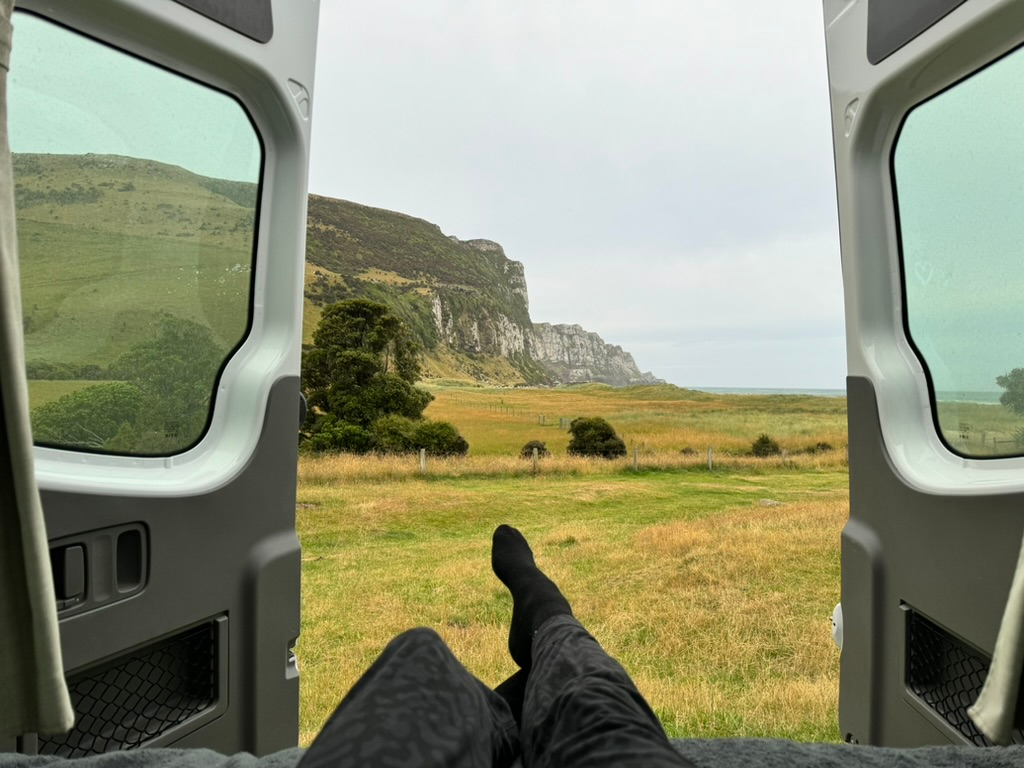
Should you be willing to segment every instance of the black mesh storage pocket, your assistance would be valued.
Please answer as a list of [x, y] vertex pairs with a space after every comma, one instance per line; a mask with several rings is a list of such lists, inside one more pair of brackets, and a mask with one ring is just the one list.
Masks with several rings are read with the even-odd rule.
[[216, 626], [213, 622], [180, 633], [97, 666], [71, 675], [67, 680], [76, 719], [73, 729], [66, 734], [39, 738], [38, 753], [77, 757], [138, 747], [194, 716], [213, 707], [217, 701]]
[[[966, 710], [977, 700], [987, 675], [990, 664], [989, 657], [965, 643], [914, 611], [909, 611], [907, 641], [906, 684], [910, 690], [951, 726], [976, 746], [989, 746], [993, 745], [978, 729], [968, 715]], [[1014, 743], [1024, 743], [1024, 732], [1018, 729], [1013, 734]]]

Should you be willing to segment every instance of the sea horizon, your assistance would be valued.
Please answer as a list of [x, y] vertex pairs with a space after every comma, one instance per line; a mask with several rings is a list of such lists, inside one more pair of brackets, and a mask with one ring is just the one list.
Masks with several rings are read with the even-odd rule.
[[781, 388], [759, 387], [720, 387], [698, 386], [687, 386], [686, 389], [715, 394], [760, 395], [796, 395], [826, 397], [846, 397], [847, 393], [845, 388], [836, 389], [824, 388]]
[[[722, 387], [688, 386], [687, 389], [715, 394], [758, 395], [795, 395], [825, 397], [847, 397], [846, 388], [781, 388], [759, 387]], [[999, 405], [1002, 392], [998, 391], [938, 391], [937, 396], [938, 401]]]

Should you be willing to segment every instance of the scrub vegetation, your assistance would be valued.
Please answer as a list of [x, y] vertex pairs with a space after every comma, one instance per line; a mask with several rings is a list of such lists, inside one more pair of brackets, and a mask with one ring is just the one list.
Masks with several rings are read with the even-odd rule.
[[[470, 456], [429, 461], [425, 473], [408, 457], [331, 455], [301, 458], [297, 518], [303, 549], [303, 628], [297, 651], [302, 670], [301, 741], [308, 743], [342, 696], [394, 635], [417, 624], [435, 627], [473, 674], [493, 686], [515, 671], [505, 647], [512, 600], [489, 569], [490, 532], [503, 521], [520, 527], [534, 546], [540, 564], [561, 585], [582, 621], [629, 671], [672, 736], [768, 736], [837, 741], [838, 652], [831, 640], [829, 619], [840, 590], [839, 535], [848, 513], [844, 400], [787, 396], [759, 397], [710, 395], [669, 387], [508, 390], [435, 386], [427, 415], [452, 422], [471, 442]], [[632, 447], [627, 457], [612, 460], [567, 455], [568, 421], [579, 416], [604, 417], [629, 446], [645, 446], [635, 470]], [[536, 473], [518, 454], [529, 439], [541, 439], [551, 452]], [[770, 433], [788, 455], [759, 458], [749, 455], [753, 439]], [[706, 446], [715, 447], [715, 470], [707, 470]]]

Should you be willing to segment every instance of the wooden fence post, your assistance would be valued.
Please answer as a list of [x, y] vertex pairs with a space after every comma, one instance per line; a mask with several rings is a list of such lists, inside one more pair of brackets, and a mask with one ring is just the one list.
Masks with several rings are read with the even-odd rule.
[[419, 464], [420, 472], [426, 474], [426, 450], [422, 447], [419, 452]]
[[538, 449], [535, 445], [532, 449], [532, 454], [533, 474], [537, 476], [539, 467], [538, 465], [539, 459], [539, 454]]
[[636, 471], [638, 470], [638, 453], [639, 449], [638, 446], [634, 445], [633, 454], [633, 470]]
[[713, 469], [713, 448], [709, 445], [707, 452], [707, 462], [709, 471]]

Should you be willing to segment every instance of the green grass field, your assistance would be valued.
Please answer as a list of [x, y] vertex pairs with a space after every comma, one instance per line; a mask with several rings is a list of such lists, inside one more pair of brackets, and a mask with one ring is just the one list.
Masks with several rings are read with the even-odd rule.
[[1024, 420], [1002, 405], [996, 404], [966, 403], [947, 401], [938, 403], [938, 419], [941, 433], [949, 445], [956, 451], [965, 455], [981, 456], [1004, 455], [1019, 455], [1024, 441]]
[[[472, 672], [492, 686], [515, 670], [505, 647], [512, 602], [489, 568], [490, 533], [502, 521], [521, 527], [533, 544], [540, 563], [564, 589], [577, 614], [609, 652], [621, 660], [673, 736], [774, 736], [808, 740], [837, 740], [838, 652], [831, 641], [829, 617], [839, 597], [839, 533], [848, 513], [844, 400], [711, 396], [668, 388], [539, 390], [495, 390], [437, 387], [429, 415], [453, 421], [472, 444], [469, 458], [430, 462], [424, 475], [412, 457], [302, 457], [299, 476], [298, 527], [303, 547], [303, 629], [297, 651], [302, 670], [301, 741], [307, 744], [341, 697], [394, 635], [417, 624], [435, 627]], [[622, 433], [646, 444], [645, 460], [636, 472], [629, 461], [586, 460], [558, 455], [566, 435], [553, 426], [540, 434], [556, 451], [535, 477], [529, 462], [514, 457], [521, 444], [534, 437], [537, 412], [552, 418], [604, 414]], [[731, 456], [710, 473], [704, 457], [679, 454], [687, 444], [745, 448], [764, 430], [794, 451], [817, 442], [832, 442], [833, 451], [781, 460]]]

